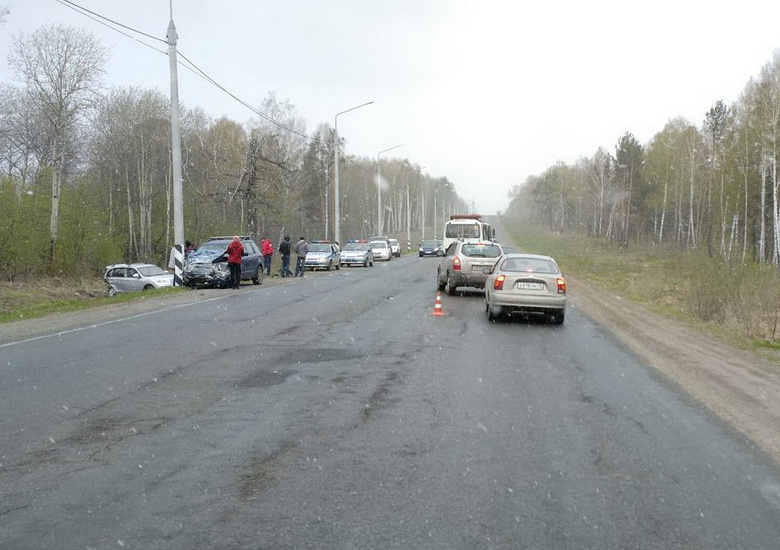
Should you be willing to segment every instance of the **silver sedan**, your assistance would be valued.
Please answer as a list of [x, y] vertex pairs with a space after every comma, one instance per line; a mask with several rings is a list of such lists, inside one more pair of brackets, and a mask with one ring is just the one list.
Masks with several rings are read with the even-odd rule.
[[496, 262], [494, 266], [485, 270], [488, 276], [485, 287], [486, 309], [489, 321], [496, 321], [515, 313], [545, 315], [558, 325], [564, 322], [567, 298], [567, 286], [560, 268], [552, 257], [543, 255], [513, 253], [502, 255]]

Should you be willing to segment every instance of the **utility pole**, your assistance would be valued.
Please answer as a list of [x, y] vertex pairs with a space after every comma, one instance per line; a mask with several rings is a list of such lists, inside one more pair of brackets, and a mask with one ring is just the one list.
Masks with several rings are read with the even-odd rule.
[[181, 148], [178, 87], [176, 46], [178, 37], [173, 20], [172, 9], [172, 0], [170, 0], [170, 19], [167, 34], [170, 73], [171, 93], [171, 136], [173, 192], [174, 214], [174, 247], [173, 251], [174, 259], [174, 286], [181, 286], [184, 256], [183, 249], [184, 238], [183, 219], [183, 202], [182, 183]]

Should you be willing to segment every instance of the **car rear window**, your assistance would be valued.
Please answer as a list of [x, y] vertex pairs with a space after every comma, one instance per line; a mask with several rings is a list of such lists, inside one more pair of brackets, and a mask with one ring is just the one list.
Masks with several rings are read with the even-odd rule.
[[503, 252], [499, 246], [493, 244], [473, 243], [464, 243], [461, 250], [462, 254], [469, 257], [485, 257], [492, 258], [500, 256]]
[[559, 269], [555, 263], [549, 260], [529, 258], [509, 258], [504, 261], [500, 267], [500, 270], [505, 271], [531, 272], [536, 273], [558, 273]]

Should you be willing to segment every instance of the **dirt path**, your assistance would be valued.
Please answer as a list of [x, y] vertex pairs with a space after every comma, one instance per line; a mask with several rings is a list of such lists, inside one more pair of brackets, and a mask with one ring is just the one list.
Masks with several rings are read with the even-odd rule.
[[[571, 307], [577, 308], [616, 335], [619, 340], [651, 366], [672, 380], [704, 406], [752, 440], [780, 464], [780, 365], [747, 352], [731, 347], [669, 319], [658, 316], [638, 305], [569, 277]], [[230, 291], [199, 290], [151, 300], [147, 300], [30, 320], [0, 324], [0, 344], [68, 330], [73, 327], [97, 324], [117, 318], [140, 314], [157, 309], [216, 297]]]
[[568, 277], [572, 304], [614, 334], [650, 366], [655, 368], [677, 384], [708, 409], [751, 439], [780, 464], [780, 365], [747, 352], [734, 348], [672, 320], [653, 314], [641, 306], [625, 301], [614, 295]]

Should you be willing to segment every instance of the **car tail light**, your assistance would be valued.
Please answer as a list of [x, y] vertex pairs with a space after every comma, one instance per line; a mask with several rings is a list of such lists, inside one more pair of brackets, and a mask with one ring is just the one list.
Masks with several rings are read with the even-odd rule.
[[462, 270], [461, 269], [461, 262], [460, 258], [456, 257], [452, 259], [452, 264], [453, 270], [458, 271]]
[[494, 280], [493, 284], [494, 290], [503, 290], [503, 286], [506, 278], [504, 274], [499, 274]]
[[556, 279], [558, 293], [563, 294], [565, 294], [567, 289], [566, 283], [564, 279], [560, 277]]

